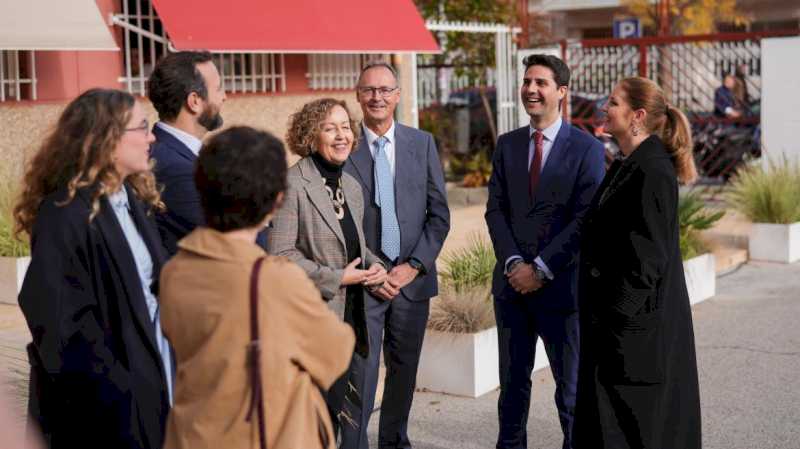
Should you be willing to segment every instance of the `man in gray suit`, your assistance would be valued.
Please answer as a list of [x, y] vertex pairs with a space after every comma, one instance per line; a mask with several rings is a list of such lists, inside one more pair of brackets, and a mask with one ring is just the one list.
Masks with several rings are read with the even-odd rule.
[[387, 369], [379, 426], [379, 448], [412, 448], [407, 433], [408, 419], [413, 397], [418, 363], [429, 312], [429, 299], [438, 294], [436, 261], [449, 229], [449, 215], [442, 169], [434, 140], [430, 134], [395, 122], [393, 114], [400, 97], [397, 75], [393, 67], [385, 63], [371, 63], [362, 70], [357, 87], [357, 97], [363, 112], [363, 132], [356, 151], [351, 154], [345, 170], [354, 176], [362, 186], [365, 205], [363, 227], [367, 246], [390, 267], [388, 281], [367, 296], [367, 316], [370, 350], [368, 358], [363, 360], [362, 413], [357, 443], [347, 447], [368, 449], [366, 429], [375, 400], [382, 335], [385, 365]]

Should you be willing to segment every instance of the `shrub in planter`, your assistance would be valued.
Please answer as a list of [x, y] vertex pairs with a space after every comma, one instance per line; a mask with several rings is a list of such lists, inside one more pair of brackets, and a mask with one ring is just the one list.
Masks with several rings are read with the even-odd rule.
[[432, 300], [426, 335], [423, 345], [417, 377], [417, 386], [432, 391], [475, 397], [497, 388], [499, 384], [497, 335], [493, 307], [490, 297], [491, 274], [496, 260], [490, 244], [484, 239], [473, 233], [469, 244], [463, 249], [452, 252], [444, 257], [444, 268], [441, 273], [442, 285], [439, 296]]
[[706, 209], [704, 202], [699, 194], [695, 192], [691, 192], [680, 196], [679, 200], [678, 209], [680, 247], [683, 260], [688, 260], [707, 252], [709, 251], [699, 237], [699, 231], [705, 230], [710, 228], [725, 215], [725, 211], [711, 212]]
[[459, 292], [481, 286], [490, 286], [493, 272], [496, 262], [494, 251], [490, 243], [478, 233], [471, 233], [467, 246], [461, 249], [453, 251], [442, 257], [444, 267], [440, 274], [443, 285]]
[[683, 258], [684, 274], [691, 304], [699, 302], [714, 296], [716, 288], [716, 278], [715, 259], [699, 237], [699, 231], [708, 229], [724, 215], [724, 211], [711, 212], [705, 209], [705, 205], [699, 194], [694, 192], [680, 196], [678, 210], [681, 254]]
[[0, 169], [0, 293], [0, 303], [16, 304], [19, 290], [30, 260], [29, 255], [30, 250], [27, 240], [18, 239], [14, 233], [14, 222], [12, 214], [13, 206], [16, 199], [16, 177], [8, 175], [7, 170]]
[[734, 178], [726, 195], [726, 200], [729, 206], [739, 211], [755, 223], [766, 223], [789, 224], [800, 221], [800, 163], [790, 161], [784, 157], [779, 163], [771, 159], [766, 168], [761, 165], [750, 166], [740, 170]]
[[726, 196], [728, 204], [752, 220], [753, 224], [749, 238], [749, 255], [753, 259], [781, 262], [793, 262], [800, 259], [800, 164], [796, 161], [790, 161], [784, 157], [780, 161], [770, 160], [766, 168], [762, 166], [750, 166], [737, 173]]

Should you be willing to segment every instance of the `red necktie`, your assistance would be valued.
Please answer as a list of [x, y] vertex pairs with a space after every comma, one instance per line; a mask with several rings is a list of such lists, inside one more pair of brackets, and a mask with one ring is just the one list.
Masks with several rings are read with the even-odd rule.
[[537, 189], [540, 176], [541, 168], [542, 164], [544, 136], [542, 132], [537, 130], [533, 133], [534, 147], [534, 155], [530, 165], [529, 180], [529, 194], [532, 199]]

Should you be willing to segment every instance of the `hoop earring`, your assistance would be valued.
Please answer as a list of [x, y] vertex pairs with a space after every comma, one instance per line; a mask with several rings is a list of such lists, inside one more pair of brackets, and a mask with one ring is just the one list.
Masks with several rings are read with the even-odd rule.
[[639, 132], [639, 128], [635, 126], [633, 128], [632, 126], [631, 132], [633, 136], [638, 136]]

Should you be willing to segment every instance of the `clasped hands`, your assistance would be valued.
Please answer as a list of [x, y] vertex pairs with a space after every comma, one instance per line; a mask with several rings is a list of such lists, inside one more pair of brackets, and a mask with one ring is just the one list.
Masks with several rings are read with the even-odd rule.
[[535, 291], [542, 287], [543, 284], [536, 274], [532, 264], [523, 262], [520, 262], [515, 264], [507, 275], [509, 282], [514, 290], [521, 294], [527, 294]]
[[361, 263], [361, 258], [357, 258], [345, 267], [341, 285], [363, 284], [373, 295], [385, 300], [390, 300], [399, 294], [400, 290], [414, 280], [418, 274], [418, 270], [405, 263], [396, 266], [388, 273], [382, 265], [378, 263], [374, 263], [366, 270], [356, 268]]

